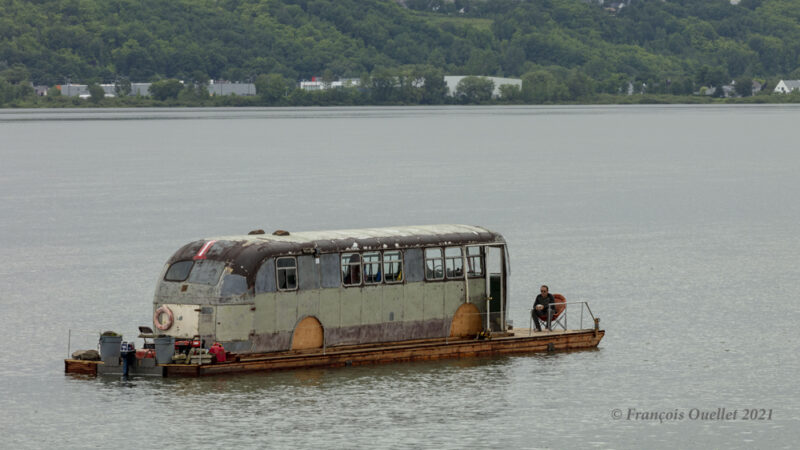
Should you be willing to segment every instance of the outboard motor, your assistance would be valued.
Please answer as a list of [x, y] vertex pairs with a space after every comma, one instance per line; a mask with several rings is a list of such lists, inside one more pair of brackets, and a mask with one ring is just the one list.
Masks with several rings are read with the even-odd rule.
[[123, 378], [128, 378], [130, 365], [135, 363], [136, 355], [135, 343], [123, 341], [120, 347], [120, 355], [122, 360], [123, 366], [122, 372], [123, 374]]

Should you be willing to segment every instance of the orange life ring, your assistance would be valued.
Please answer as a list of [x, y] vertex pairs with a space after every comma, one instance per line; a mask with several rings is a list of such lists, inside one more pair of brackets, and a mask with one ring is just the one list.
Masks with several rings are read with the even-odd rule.
[[[153, 320], [154, 324], [159, 330], [163, 331], [167, 330], [172, 326], [173, 322], [173, 312], [166, 306], [162, 304], [154, 313]], [[166, 314], [167, 318], [166, 322], [162, 323], [160, 319], [162, 314]]]

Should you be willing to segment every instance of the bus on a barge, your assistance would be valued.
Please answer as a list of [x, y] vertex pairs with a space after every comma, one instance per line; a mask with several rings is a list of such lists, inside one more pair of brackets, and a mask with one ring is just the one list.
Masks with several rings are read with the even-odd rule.
[[154, 323], [162, 334], [186, 340], [198, 335], [207, 342], [220, 342], [227, 350], [238, 353], [256, 353], [476, 334], [485, 328], [495, 331], [505, 330], [507, 254], [505, 241], [501, 235], [480, 227], [461, 225], [432, 225], [297, 233], [284, 231], [200, 240], [184, 245], [167, 261], [157, 286], [154, 301]]
[[[509, 265], [506, 242], [500, 234], [481, 227], [464, 225], [430, 225], [310, 232], [290, 232], [279, 230], [269, 235], [258, 229], [245, 235], [198, 240], [182, 246], [167, 261], [158, 280], [153, 305], [154, 337], [219, 345], [229, 352], [228, 366], [250, 360], [262, 362], [271, 358], [291, 358], [293, 367], [347, 364], [348, 358], [333, 360], [330, 356], [338, 351], [359, 352], [364, 363], [464, 356], [474, 354], [508, 353], [560, 348], [596, 347], [603, 333], [596, 325], [589, 338], [575, 337], [575, 332], [549, 333], [549, 341], [523, 343], [510, 341], [500, 345], [501, 338], [514, 338], [506, 321]], [[450, 345], [479, 337], [494, 336], [479, 347], [457, 349]], [[177, 368], [173, 361], [158, 361], [158, 366], [172, 366], [172, 374], [201, 373]], [[440, 342], [451, 347], [448, 352], [436, 347]], [[404, 349], [394, 356], [385, 349]], [[382, 351], [380, 359], [369, 352]], [[486, 343], [498, 342], [496, 350]], [[544, 334], [527, 338], [543, 339]]]

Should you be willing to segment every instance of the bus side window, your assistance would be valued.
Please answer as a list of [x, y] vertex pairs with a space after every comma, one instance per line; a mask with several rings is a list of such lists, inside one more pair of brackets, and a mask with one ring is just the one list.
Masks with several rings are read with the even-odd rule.
[[281, 258], [277, 258], [276, 264], [277, 274], [277, 285], [279, 291], [297, 290], [297, 263], [295, 257], [283, 257]]
[[403, 267], [402, 252], [398, 250], [396, 251], [385, 251], [383, 255], [383, 271], [386, 283], [399, 283], [403, 281]]
[[406, 282], [419, 282], [424, 280], [424, 265], [422, 248], [412, 248], [404, 251], [403, 254], [404, 259], [403, 276]]
[[313, 255], [302, 255], [297, 257], [299, 276], [299, 288], [302, 290], [311, 290], [320, 288], [320, 283], [319, 266], [315, 263], [315, 259]]
[[445, 258], [446, 274], [447, 278], [456, 278], [463, 279], [463, 270], [462, 249], [459, 247], [447, 247], [445, 250]]
[[341, 256], [341, 263], [342, 283], [346, 286], [357, 286], [361, 285], [361, 261], [359, 253], [343, 253]]
[[340, 287], [342, 283], [342, 279], [340, 267], [340, 257], [338, 253], [333, 253], [329, 254], [324, 254], [320, 255], [321, 285], [322, 288], [336, 288]]
[[442, 248], [425, 248], [425, 276], [426, 280], [440, 280], [444, 279]]
[[366, 252], [362, 254], [363, 264], [363, 271], [365, 284], [379, 284], [382, 282], [381, 263], [381, 256], [380, 252]]
[[469, 246], [466, 248], [467, 252], [468, 276], [471, 277], [483, 277], [483, 259], [481, 253], [481, 246]]
[[248, 289], [247, 284], [247, 279], [243, 276], [235, 274], [226, 274], [223, 279], [220, 295], [222, 297], [231, 297], [246, 294]]
[[276, 277], [275, 262], [273, 258], [270, 258], [263, 261], [257, 273], [255, 285], [255, 293], [274, 292], [276, 291]]

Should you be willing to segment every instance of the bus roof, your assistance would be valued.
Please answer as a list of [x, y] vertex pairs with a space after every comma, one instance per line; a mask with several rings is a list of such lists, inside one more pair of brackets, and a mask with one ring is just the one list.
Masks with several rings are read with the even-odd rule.
[[173, 254], [168, 263], [184, 260], [201, 259], [218, 260], [232, 263], [233, 273], [238, 273], [250, 279], [263, 259], [271, 256], [330, 253], [349, 251], [360, 251], [471, 244], [506, 243], [500, 234], [478, 226], [447, 224], [442, 225], [431, 225], [300, 232], [276, 232], [272, 234], [255, 234], [221, 237], [196, 241], [187, 244]]
[[457, 241], [472, 240], [481, 237], [485, 240], [487, 232], [497, 237], [497, 234], [481, 227], [466, 225], [441, 224], [443, 225], [432, 225], [374, 228], [296, 232], [281, 234], [260, 234], [219, 238], [229, 240], [245, 240], [257, 242], [283, 242], [304, 243], [324, 241], [346, 240], [359, 241], [374, 239], [385, 239], [403, 241], [420, 237], [437, 236], [445, 236]]

